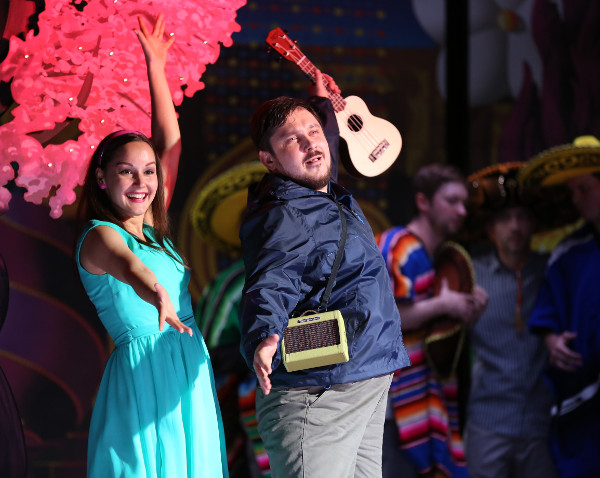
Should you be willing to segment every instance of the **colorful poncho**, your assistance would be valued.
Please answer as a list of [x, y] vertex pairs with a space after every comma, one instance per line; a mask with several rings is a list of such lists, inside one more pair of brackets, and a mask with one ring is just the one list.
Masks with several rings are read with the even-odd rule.
[[[397, 425], [401, 449], [421, 473], [437, 471], [454, 478], [468, 477], [462, 439], [460, 435], [457, 395], [457, 382], [454, 377], [440, 383], [426, 361], [423, 342], [425, 330], [404, 332], [404, 341], [412, 366], [395, 373], [389, 394], [395, 420]], [[396, 227], [382, 233], [376, 239], [386, 261], [395, 297], [399, 304], [418, 302], [432, 297], [435, 274], [432, 263], [420, 239], [403, 227]]]

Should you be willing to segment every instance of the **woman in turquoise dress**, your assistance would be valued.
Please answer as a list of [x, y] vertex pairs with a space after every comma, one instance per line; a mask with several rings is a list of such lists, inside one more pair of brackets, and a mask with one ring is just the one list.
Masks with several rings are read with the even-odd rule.
[[94, 407], [90, 426], [88, 448], [88, 478], [132, 477], [228, 477], [224, 435], [211, 366], [205, 344], [195, 323], [188, 286], [190, 276], [189, 269], [169, 239], [166, 207], [175, 179], [180, 151], [180, 133], [164, 70], [167, 51], [173, 39], [163, 43], [164, 23], [160, 15], [151, 34], [141, 19], [138, 34], [146, 58], [152, 103], [152, 142], [141, 133], [133, 131], [118, 131], [104, 138], [93, 155], [84, 184], [80, 205], [81, 217], [87, 221], [76, 247], [76, 262], [83, 285], [107, 331], [114, 341], [115, 348], [107, 362]]

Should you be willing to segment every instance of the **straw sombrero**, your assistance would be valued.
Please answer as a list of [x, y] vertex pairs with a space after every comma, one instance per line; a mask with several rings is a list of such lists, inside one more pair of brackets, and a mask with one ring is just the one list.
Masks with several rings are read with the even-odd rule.
[[596, 137], [588, 135], [578, 137], [571, 143], [554, 147], [542, 152], [526, 163], [519, 175], [519, 182], [525, 187], [549, 187], [564, 184], [566, 180], [576, 176], [600, 172], [600, 142]]
[[261, 180], [267, 170], [260, 162], [256, 161], [235, 166], [211, 180], [200, 192], [190, 210], [191, 221], [195, 231], [203, 239], [220, 250], [231, 251], [239, 251], [241, 247], [239, 237], [239, 232], [242, 215], [246, 207], [247, 192], [250, 185]]

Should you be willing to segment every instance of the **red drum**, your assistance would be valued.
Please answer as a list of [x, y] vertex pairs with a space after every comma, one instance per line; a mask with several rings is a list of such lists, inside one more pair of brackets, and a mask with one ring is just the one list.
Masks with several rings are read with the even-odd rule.
[[[447, 378], [455, 374], [466, 336], [466, 328], [463, 321], [446, 316], [441, 316], [431, 321], [427, 329], [424, 341], [425, 354], [429, 364], [436, 375], [440, 378]], [[469, 254], [464, 248], [457, 243], [450, 241], [446, 241], [439, 247], [434, 259], [435, 276], [434, 285], [434, 295], [439, 295], [441, 287], [442, 279], [447, 279], [449, 289], [459, 292], [472, 293], [475, 283], [474, 272]]]

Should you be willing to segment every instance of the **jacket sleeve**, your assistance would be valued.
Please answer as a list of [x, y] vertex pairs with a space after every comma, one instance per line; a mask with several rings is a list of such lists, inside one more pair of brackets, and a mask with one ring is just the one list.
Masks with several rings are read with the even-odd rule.
[[328, 98], [315, 96], [309, 98], [309, 101], [319, 116], [323, 126], [323, 130], [329, 145], [331, 160], [331, 179], [335, 182], [337, 182], [338, 176], [339, 146], [340, 132], [332, 103]]
[[[292, 208], [280, 205], [262, 211], [244, 221], [241, 228], [240, 236], [244, 250], [246, 277], [240, 308], [241, 351], [248, 365], [252, 368], [253, 358], [256, 347], [268, 336], [278, 334], [281, 339], [289, 317], [299, 301], [302, 288], [302, 278], [309, 253], [315, 246], [313, 237], [300, 214]], [[273, 360], [272, 368], [276, 369], [282, 360], [279, 348]]]
[[564, 324], [561, 325], [560, 313], [561, 305], [559, 302], [564, 301], [563, 297], [566, 290], [567, 290], [556, 267], [551, 266], [546, 270], [546, 275], [542, 284], [533, 310], [528, 321], [528, 328], [533, 333], [541, 335], [550, 332], [559, 334], [566, 329]]

